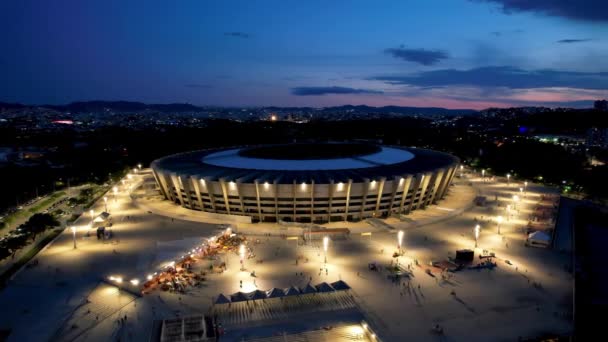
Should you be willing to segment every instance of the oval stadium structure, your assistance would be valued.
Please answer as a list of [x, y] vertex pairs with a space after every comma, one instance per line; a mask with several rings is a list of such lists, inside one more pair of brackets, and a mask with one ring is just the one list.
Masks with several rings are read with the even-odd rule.
[[253, 221], [275, 222], [279, 220], [299, 222], [318, 222], [358, 220], [370, 217], [386, 217], [392, 214], [405, 214], [436, 202], [445, 196], [460, 161], [455, 157], [445, 153], [423, 149], [387, 146], [362, 143], [299, 143], [291, 144], [205, 150], [175, 154], [154, 161], [151, 166], [161, 193], [165, 198], [189, 209], [221, 214], [250, 216]]

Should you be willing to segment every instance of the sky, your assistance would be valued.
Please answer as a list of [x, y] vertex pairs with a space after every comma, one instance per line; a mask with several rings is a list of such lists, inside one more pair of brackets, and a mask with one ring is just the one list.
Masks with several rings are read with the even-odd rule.
[[33, 104], [58, 104], [89, 100], [117, 100], [221, 106], [307, 106], [320, 107], [346, 104], [380, 106], [388, 105], [482, 109], [487, 107], [546, 106], [588, 107], [594, 99], [608, 98], [608, 0], [417, 0], [247, 1], [73, 0], [20, 0], [0, 2], [0, 101]]

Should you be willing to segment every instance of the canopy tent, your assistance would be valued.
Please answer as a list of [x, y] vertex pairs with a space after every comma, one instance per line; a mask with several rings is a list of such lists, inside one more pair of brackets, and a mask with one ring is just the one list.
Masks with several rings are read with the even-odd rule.
[[534, 232], [529, 234], [528, 237], [527, 241], [529, 244], [533, 244], [547, 246], [551, 243], [551, 236], [548, 234], [542, 231], [536, 231]]
[[265, 299], [267, 298], [266, 293], [263, 291], [259, 290], [255, 290], [247, 294], [248, 298], [252, 300]]
[[317, 291], [314, 287], [309, 284], [307, 284], [306, 287], [300, 289], [300, 292], [303, 294], [316, 293]]
[[345, 282], [341, 280], [331, 283], [331, 285], [334, 289], [338, 291], [343, 290], [347, 290], [351, 289], [349, 285]]
[[223, 304], [230, 303], [230, 299], [228, 299], [225, 295], [221, 294], [220, 294], [217, 299], [216, 298], [215, 304]]
[[321, 293], [334, 292], [335, 290], [335, 289], [325, 282], [323, 282], [315, 286], [316, 290]]
[[106, 212], [102, 212], [93, 220], [95, 223], [104, 222], [108, 220], [110, 216], [110, 214]]
[[298, 295], [300, 294], [300, 290], [297, 288], [293, 286], [290, 287], [283, 290], [285, 295], [285, 296], [289, 296]]
[[249, 300], [245, 293], [239, 292], [237, 292], [229, 296], [232, 302], [237, 302]]
[[285, 296], [285, 293], [281, 290], [276, 288], [272, 288], [266, 292], [266, 297], [269, 298], [274, 298], [281, 297]]

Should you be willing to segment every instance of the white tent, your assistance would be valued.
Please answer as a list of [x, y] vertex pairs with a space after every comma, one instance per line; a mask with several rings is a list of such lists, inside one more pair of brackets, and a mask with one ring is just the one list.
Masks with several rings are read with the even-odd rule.
[[551, 236], [548, 234], [542, 231], [536, 231], [534, 232], [529, 234], [527, 239], [527, 243], [530, 245], [545, 246], [549, 246], [551, 242]]

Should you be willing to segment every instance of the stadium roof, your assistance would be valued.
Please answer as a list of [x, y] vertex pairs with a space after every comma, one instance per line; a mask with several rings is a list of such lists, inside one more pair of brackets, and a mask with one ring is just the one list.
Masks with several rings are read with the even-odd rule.
[[[254, 181], [283, 184], [298, 183], [329, 183], [332, 179], [335, 183], [346, 182], [350, 179], [357, 182], [378, 180], [383, 177], [389, 178], [425, 172], [454, 165], [459, 162], [458, 158], [446, 153], [423, 149], [400, 147], [377, 146], [378, 148], [370, 153], [361, 155], [354, 152], [350, 157], [341, 152], [336, 158], [324, 155], [324, 159], [316, 159], [314, 150], [320, 150], [328, 146], [336, 150], [355, 144], [316, 143], [308, 144], [268, 145], [258, 147], [215, 149], [189, 152], [172, 155], [156, 160], [151, 164], [154, 170], [185, 176], [191, 176], [208, 180], [220, 180], [250, 183]], [[293, 150], [300, 151], [310, 150], [313, 158], [303, 154], [300, 159], [286, 159], [284, 151], [292, 146], [298, 146]], [[272, 159], [267, 158], [272, 154], [274, 145], [283, 148], [277, 151], [277, 157]], [[265, 158], [254, 156], [257, 148]], [[299, 158], [291, 154], [290, 158]]]

